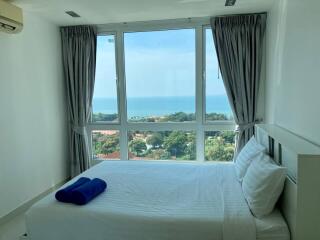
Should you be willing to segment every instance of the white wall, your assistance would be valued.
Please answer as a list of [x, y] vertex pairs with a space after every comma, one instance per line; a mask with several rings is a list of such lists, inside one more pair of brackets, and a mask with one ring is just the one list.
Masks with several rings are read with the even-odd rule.
[[62, 71], [61, 59], [60, 36], [58, 27], [38, 17], [24, 13], [24, 28], [22, 32], [15, 35], [11, 35], [0, 32], [0, 163], [0, 217], [5, 215], [27, 201], [67, 178], [67, 155], [65, 101], [65, 94]]
[[320, 28], [318, 25], [320, 22], [320, 1], [316, 0], [278, 0], [268, 15], [267, 40], [267, 50], [266, 105], [266, 119], [268, 123], [275, 123], [320, 145], [320, 130], [319, 126], [320, 120], [320, 39]]

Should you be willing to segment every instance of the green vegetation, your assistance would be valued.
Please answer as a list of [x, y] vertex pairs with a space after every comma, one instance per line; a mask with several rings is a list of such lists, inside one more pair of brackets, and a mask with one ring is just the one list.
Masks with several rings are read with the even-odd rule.
[[146, 138], [146, 143], [149, 145], [151, 145], [152, 149], [156, 149], [161, 147], [163, 143], [163, 136], [159, 133], [155, 132], [157, 133], [155, 133], [151, 135]]
[[206, 132], [205, 143], [205, 160], [210, 161], [230, 161], [233, 159], [234, 151], [234, 140], [235, 134], [232, 132], [228, 131], [222, 132], [215, 131], [213, 132]]
[[189, 113], [189, 114], [182, 112], [178, 112], [170, 115], [165, 116], [163, 119], [160, 119], [164, 122], [180, 122], [191, 121], [195, 121], [195, 114], [193, 113]]
[[[129, 143], [129, 149], [131, 153], [138, 157], [145, 159], [161, 159], [168, 160], [166, 159], [189, 160], [195, 160], [195, 132], [173, 131], [150, 132], [148, 131], [133, 131], [135, 132], [130, 132], [128, 137]], [[137, 151], [136, 143], [139, 143], [138, 149], [143, 151]]]
[[147, 150], [147, 146], [145, 142], [141, 139], [132, 139], [134, 140], [130, 141], [129, 146], [130, 151], [135, 153], [138, 157], [139, 156], [146, 150]]
[[[128, 133], [129, 159], [164, 159], [187, 160], [196, 160], [196, 139], [195, 132], [179, 131], [161, 131], [157, 132], [143, 131], [134, 131]], [[212, 131], [205, 133], [205, 160], [210, 161], [230, 161], [233, 159], [234, 149], [234, 142], [235, 134], [230, 131]], [[93, 134], [93, 145], [94, 155], [99, 158], [106, 159], [120, 159], [119, 131], [95, 131]], [[139, 119], [135, 118], [135, 121], [144, 122], [166, 122], [170, 121], [174, 122], [193, 121], [195, 116], [191, 114], [179, 112], [163, 117], [152, 117]], [[93, 119], [110, 119], [117, 120], [117, 115], [115, 114], [111, 115], [99, 113], [100, 114], [93, 114]], [[207, 115], [207, 120], [228, 120], [226, 115], [213, 113]]]
[[92, 116], [92, 121], [94, 122], [111, 121], [111, 122], [113, 121], [117, 121], [118, 119], [118, 114], [114, 113], [114, 114], [96, 113], [93, 113]]
[[[192, 113], [177, 112], [172, 114], [159, 117], [158, 116], [142, 117], [133, 117], [129, 119], [129, 122], [178, 122], [195, 121], [195, 115], [196, 114]], [[94, 122], [113, 121], [117, 121], [118, 119], [118, 114], [93, 113], [92, 116], [92, 121]], [[206, 120], [209, 121], [217, 121], [230, 120], [226, 114], [218, 113], [208, 113], [210, 114], [206, 114]]]
[[[173, 131], [170, 135], [165, 138], [163, 146], [171, 155], [171, 156], [175, 156], [179, 157], [183, 156], [186, 150], [188, 142], [189, 142], [188, 139], [187, 133], [179, 131]], [[194, 140], [194, 136], [193, 138], [189, 138], [189, 140], [193, 141]]]
[[97, 131], [98, 132], [93, 132], [93, 138], [92, 136], [93, 145], [94, 155], [103, 154], [107, 155], [120, 150], [119, 141], [119, 133], [117, 132], [114, 134], [107, 135]]
[[232, 120], [228, 118], [226, 114], [216, 113], [208, 113], [210, 114], [206, 114], [206, 120], [209, 121], [219, 121]]

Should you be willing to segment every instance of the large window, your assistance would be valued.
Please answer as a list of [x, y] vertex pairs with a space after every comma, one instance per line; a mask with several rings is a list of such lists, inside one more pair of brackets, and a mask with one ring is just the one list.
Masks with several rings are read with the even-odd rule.
[[219, 69], [211, 29], [207, 27], [207, 23], [193, 23], [187, 21], [183, 23], [160, 24], [148, 27], [142, 26], [126, 26], [122, 28], [103, 30], [98, 37], [96, 78], [93, 102], [92, 121], [88, 129], [91, 139], [91, 150], [93, 159], [106, 160], [110, 159], [137, 160], [185, 160], [208, 161], [232, 161], [234, 149], [234, 124], [232, 114]]

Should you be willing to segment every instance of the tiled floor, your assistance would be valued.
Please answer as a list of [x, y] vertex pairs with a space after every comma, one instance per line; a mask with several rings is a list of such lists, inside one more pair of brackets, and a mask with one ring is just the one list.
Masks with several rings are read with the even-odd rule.
[[19, 215], [10, 221], [2, 225], [0, 225], [0, 240], [19, 240], [19, 237], [25, 233], [26, 232], [26, 228], [25, 224], [24, 215]]

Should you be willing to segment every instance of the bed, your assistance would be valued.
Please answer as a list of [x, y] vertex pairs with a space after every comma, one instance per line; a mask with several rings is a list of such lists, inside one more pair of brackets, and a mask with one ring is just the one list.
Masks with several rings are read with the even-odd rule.
[[[275, 209], [271, 214], [261, 219], [255, 218], [251, 213], [243, 195], [240, 183], [236, 180], [234, 163], [195, 163], [144, 161], [105, 161], [90, 169], [71, 181], [67, 185], [77, 180], [80, 176], [97, 177], [104, 179], [108, 184], [108, 190], [85, 206], [78, 206], [60, 203], [55, 200], [54, 192], [37, 203], [27, 212], [26, 217], [28, 236], [29, 240], [68, 240], [72, 239], [87, 240], [180, 240], [235, 240], [239, 239], [254, 240], [275, 240], [304, 239], [298, 237], [299, 233], [303, 236], [305, 230], [297, 226], [298, 222], [297, 189], [297, 181], [292, 174], [288, 174], [288, 179], [279, 205], [279, 209]], [[298, 161], [300, 155], [289, 150], [295, 147], [290, 136], [289, 144], [284, 136], [261, 125], [256, 130], [259, 142], [268, 147], [270, 154], [287, 166], [295, 174], [297, 170], [291, 167], [292, 161]], [[317, 226], [317, 223], [308, 222], [306, 217], [303, 218], [310, 226]], [[310, 236], [317, 236], [314, 228], [313, 232], [309, 232]], [[305, 239], [319, 239], [310, 237]], [[279, 141], [286, 144], [280, 145]], [[297, 144], [302, 145], [298, 140]]]
[[81, 207], [57, 202], [52, 193], [38, 203], [27, 213], [27, 225], [30, 239], [35, 240], [45, 239], [50, 240], [58, 239], [63, 240], [71, 239], [86, 240], [110, 239], [115, 240], [126, 239], [141, 240], [146, 239], [161, 240], [168, 239], [183, 240], [194, 239], [213, 240], [228, 239], [266, 240], [270, 239], [289, 240], [289, 235], [287, 227], [280, 213], [276, 211], [264, 221], [255, 219], [250, 212], [242, 193], [241, 187], [236, 178], [233, 163], [204, 164], [192, 163], [157, 162], [104, 161], [80, 175], [90, 177], [100, 177], [108, 183], [108, 190], [87, 205]]

